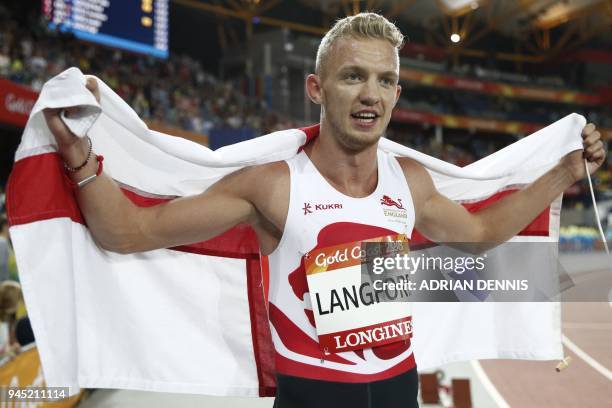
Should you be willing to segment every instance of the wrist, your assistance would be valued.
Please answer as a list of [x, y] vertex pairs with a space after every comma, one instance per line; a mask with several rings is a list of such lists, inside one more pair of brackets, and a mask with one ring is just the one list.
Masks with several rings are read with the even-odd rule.
[[98, 175], [102, 168], [101, 163], [102, 157], [94, 155], [92, 142], [90, 138], [87, 136], [72, 144], [69, 149], [64, 150], [65, 156], [63, 156], [64, 160], [64, 170], [68, 184], [72, 187], [81, 187], [81, 183], [94, 178]]
[[89, 154], [90, 146], [90, 141], [88, 137], [84, 137], [82, 138], [78, 138], [78, 140], [71, 144], [67, 146], [59, 146], [59, 152], [65, 165], [72, 168], [76, 168], [82, 165], [87, 159]]
[[65, 171], [64, 174], [65, 181], [68, 186], [73, 189], [79, 189], [93, 181], [103, 172], [103, 163], [104, 157], [100, 155], [94, 155], [92, 160], [89, 160], [85, 167], [75, 172], [69, 172]]
[[96, 174], [99, 167], [99, 163], [96, 159], [96, 155], [92, 153], [91, 157], [85, 166], [80, 169], [76, 171], [72, 172], [65, 171], [66, 176], [75, 183], [79, 183], [79, 182], [93, 174]]
[[567, 165], [559, 164], [553, 168], [553, 173], [555, 177], [558, 181], [560, 185], [564, 187], [563, 190], [568, 188], [578, 181], [578, 179], [573, 172], [569, 169]]

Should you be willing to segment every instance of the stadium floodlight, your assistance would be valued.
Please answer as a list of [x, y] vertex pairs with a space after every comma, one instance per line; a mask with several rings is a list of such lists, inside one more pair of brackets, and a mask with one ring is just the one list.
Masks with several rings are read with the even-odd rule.
[[452, 35], [451, 33], [450, 39], [453, 43], [457, 43], [460, 42], [461, 38], [460, 34], [454, 33]]

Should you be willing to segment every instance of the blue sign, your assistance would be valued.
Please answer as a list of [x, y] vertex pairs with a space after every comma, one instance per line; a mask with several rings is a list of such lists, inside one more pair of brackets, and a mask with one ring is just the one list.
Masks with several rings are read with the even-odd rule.
[[136, 52], [148, 54], [162, 58], [168, 58], [168, 20], [169, 0], [43, 0], [42, 9], [50, 28], [72, 33], [80, 39]]

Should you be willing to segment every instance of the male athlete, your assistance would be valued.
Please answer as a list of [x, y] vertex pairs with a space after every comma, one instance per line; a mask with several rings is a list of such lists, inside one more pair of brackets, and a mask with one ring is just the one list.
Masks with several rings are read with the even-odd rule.
[[[69, 131], [60, 118], [58, 109], [45, 111], [46, 120], [57, 141], [59, 151], [74, 182], [89, 180], [76, 190], [78, 201], [92, 235], [103, 249], [123, 253], [145, 251], [207, 240], [240, 223], [250, 224], [257, 233], [262, 253], [269, 256], [270, 266], [269, 310], [278, 377], [277, 407], [417, 407], [418, 380], [410, 341], [401, 341], [378, 347], [339, 353], [326, 353], [320, 349], [312, 317], [312, 308], [304, 295], [308, 290], [304, 273], [304, 256], [311, 250], [393, 234], [411, 234], [414, 227], [434, 242], [504, 242], [518, 233], [568, 187], [585, 176], [583, 157], [588, 160], [589, 172], [594, 172], [605, 160], [603, 144], [593, 123], [583, 129], [584, 150], [571, 152], [555, 167], [525, 188], [474, 214], [438, 193], [427, 171], [413, 159], [393, 157], [377, 151], [377, 145], [389, 122], [392, 110], [400, 95], [398, 53], [404, 38], [395, 26], [379, 14], [364, 13], [340, 20], [324, 37], [317, 53], [316, 72], [306, 78], [306, 87], [310, 99], [321, 106], [320, 133], [293, 159], [243, 169], [227, 176], [200, 195], [182, 198], [155, 207], [139, 208], [130, 202], [111, 178], [103, 173], [94, 178], [98, 168], [86, 138], [79, 139]], [[385, 196], [406, 214], [403, 223], [388, 219], [381, 210], [380, 199]], [[86, 86], [99, 98], [96, 80], [89, 80]]]

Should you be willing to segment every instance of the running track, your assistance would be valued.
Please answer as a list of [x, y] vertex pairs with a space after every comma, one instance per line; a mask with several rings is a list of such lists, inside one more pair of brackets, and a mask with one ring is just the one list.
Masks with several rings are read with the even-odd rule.
[[[496, 402], [499, 407], [540, 408], [546, 407], [599, 408], [612, 408], [612, 304], [607, 302], [564, 302], [562, 306], [564, 343], [565, 355], [573, 358], [568, 368], [559, 373], [555, 371], [556, 362], [543, 362], [500, 360], [480, 361], [481, 366], [501, 398]], [[601, 270], [581, 272], [570, 271], [573, 280], [578, 284], [575, 290], [609, 290], [612, 286], [612, 270]]]

